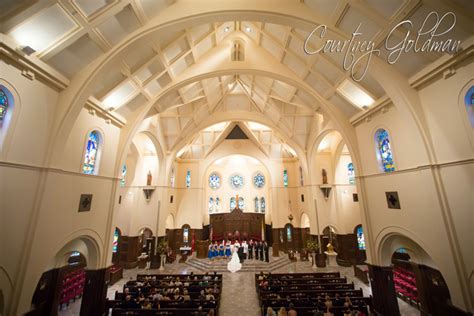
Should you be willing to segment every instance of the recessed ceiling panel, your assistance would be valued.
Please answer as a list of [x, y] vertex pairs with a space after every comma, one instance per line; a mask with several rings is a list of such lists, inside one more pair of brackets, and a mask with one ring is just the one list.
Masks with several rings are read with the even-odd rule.
[[61, 7], [59, 4], [55, 4], [41, 11], [40, 12], [16, 27], [9, 33], [20, 45], [29, 46], [38, 52], [40, 52], [46, 49], [64, 37], [76, 27], [78, 26]]

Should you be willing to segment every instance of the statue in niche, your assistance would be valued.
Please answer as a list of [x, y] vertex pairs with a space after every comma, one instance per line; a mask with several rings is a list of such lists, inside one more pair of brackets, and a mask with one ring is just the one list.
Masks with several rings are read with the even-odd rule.
[[327, 175], [327, 173], [325, 169], [322, 169], [322, 178], [323, 184], [328, 184]]
[[151, 186], [152, 182], [152, 175], [150, 170], [147, 175], [147, 186]]

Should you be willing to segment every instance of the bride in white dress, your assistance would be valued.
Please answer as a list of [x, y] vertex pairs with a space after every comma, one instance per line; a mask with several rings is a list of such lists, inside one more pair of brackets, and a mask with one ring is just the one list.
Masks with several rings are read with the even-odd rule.
[[242, 265], [240, 262], [240, 260], [238, 254], [238, 250], [240, 246], [240, 245], [237, 241], [234, 245], [233, 250], [233, 252], [231, 260], [227, 265], [227, 269], [231, 272], [233, 273], [236, 272], [241, 269]]

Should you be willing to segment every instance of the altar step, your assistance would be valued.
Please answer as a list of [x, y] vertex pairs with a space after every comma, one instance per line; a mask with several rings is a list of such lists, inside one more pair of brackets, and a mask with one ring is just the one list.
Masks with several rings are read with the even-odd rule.
[[[261, 272], [259, 271], [272, 272], [278, 269], [288, 265], [292, 262], [284, 255], [279, 257], [273, 258], [269, 263], [256, 260], [245, 260], [240, 271], [245, 272]], [[187, 259], [186, 264], [190, 266], [203, 271], [212, 272], [228, 272], [227, 267], [228, 260], [217, 260], [212, 262], [208, 259], [198, 259], [193, 257]]]

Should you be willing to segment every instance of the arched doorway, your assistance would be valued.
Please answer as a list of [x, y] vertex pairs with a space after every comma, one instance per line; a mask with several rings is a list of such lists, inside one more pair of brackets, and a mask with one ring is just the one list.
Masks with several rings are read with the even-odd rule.
[[[441, 315], [453, 315], [457, 314], [457, 308], [451, 305], [450, 292], [442, 274], [437, 268], [436, 264], [428, 253], [420, 244], [408, 237], [397, 233], [393, 233], [385, 237], [380, 244], [379, 249], [380, 258], [383, 265], [391, 267], [392, 279], [394, 281], [388, 282], [391, 290], [386, 293], [394, 293], [399, 299], [398, 304], [402, 304], [401, 300], [411, 305], [420, 310], [422, 314]], [[390, 297], [387, 301], [391, 301]]]
[[321, 242], [323, 251], [327, 251], [327, 247], [328, 243], [331, 243], [334, 248], [334, 251], [337, 252], [338, 248], [337, 233], [336, 229], [332, 226], [330, 225], [328, 226], [327, 226], [323, 229], [322, 240]]
[[301, 231], [302, 247], [305, 248], [306, 246], [306, 240], [307, 242], [309, 235], [310, 237], [310, 221], [309, 217], [306, 213], [302, 213], [300, 223]]
[[67, 312], [78, 313], [82, 308], [82, 299], [86, 284], [86, 269], [97, 269], [100, 260], [100, 256], [98, 246], [94, 240], [87, 236], [82, 236], [70, 241], [62, 247], [51, 261], [49, 265], [50, 269], [42, 274], [32, 298], [32, 306], [34, 311], [34, 315], [58, 315], [58, 312], [67, 310]]
[[150, 255], [152, 244], [153, 237], [153, 233], [151, 229], [150, 229], [146, 227], [141, 229], [140, 228], [138, 241], [139, 243], [139, 247], [141, 247], [141, 252], [143, 253], [144, 252]]

